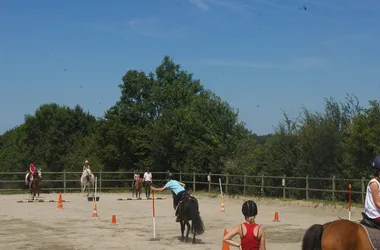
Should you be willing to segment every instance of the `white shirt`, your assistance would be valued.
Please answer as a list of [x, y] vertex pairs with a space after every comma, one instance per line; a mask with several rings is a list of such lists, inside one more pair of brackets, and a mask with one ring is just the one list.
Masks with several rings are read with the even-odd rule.
[[[379, 218], [380, 216], [380, 209], [377, 208], [374, 201], [372, 196], [372, 192], [370, 188], [370, 184], [373, 182], [376, 182], [379, 187], [379, 191], [380, 189], [380, 184], [378, 180], [374, 178], [372, 179], [371, 179], [367, 186], [367, 192], [365, 200], [365, 213], [368, 217], [372, 219]], [[380, 192], [379, 194], [376, 195], [380, 195]]]
[[145, 172], [143, 178], [144, 176], [145, 181], [152, 181], [152, 174], [147, 172]]

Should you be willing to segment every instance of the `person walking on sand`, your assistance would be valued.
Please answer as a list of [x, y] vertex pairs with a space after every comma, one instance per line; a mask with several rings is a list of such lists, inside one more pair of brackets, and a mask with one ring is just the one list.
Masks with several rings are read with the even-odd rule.
[[[238, 225], [228, 233], [224, 237], [223, 241], [230, 245], [238, 247], [241, 250], [266, 250], [264, 229], [256, 223], [255, 219], [258, 213], [258, 209], [256, 204], [253, 200], [248, 200], [243, 203], [242, 208], [242, 213], [246, 221], [246, 222]], [[241, 243], [235, 241], [231, 239], [238, 234], [240, 235]]]
[[151, 188], [150, 188], [152, 184], [152, 174], [149, 169], [148, 167], [147, 169], [143, 176], [145, 185], [145, 188], [146, 198], [150, 199], [148, 198], [150, 198], [150, 194]]

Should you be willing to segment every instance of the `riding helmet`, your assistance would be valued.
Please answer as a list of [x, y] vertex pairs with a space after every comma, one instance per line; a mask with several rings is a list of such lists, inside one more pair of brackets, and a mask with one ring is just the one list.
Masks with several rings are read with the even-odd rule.
[[255, 202], [251, 200], [247, 200], [249, 201], [245, 201], [242, 206], [242, 212], [245, 218], [254, 217], [258, 214], [258, 210], [257, 206]]
[[166, 179], [172, 179], [173, 177], [173, 176], [169, 171], [166, 175]]
[[379, 169], [380, 169], [380, 156], [376, 156], [372, 163], [372, 168]]

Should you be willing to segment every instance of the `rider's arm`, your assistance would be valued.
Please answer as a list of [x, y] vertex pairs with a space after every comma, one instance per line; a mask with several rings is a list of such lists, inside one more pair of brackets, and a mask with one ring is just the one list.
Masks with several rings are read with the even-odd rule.
[[183, 187], [185, 187], [185, 183], [179, 182]]
[[164, 187], [158, 188], [156, 188], [152, 187], [152, 190], [159, 191], [163, 191], [168, 187], [165, 186]]
[[371, 188], [373, 200], [377, 208], [380, 209], [380, 203], [379, 188], [377, 182], [372, 182], [370, 185], [370, 190]]
[[239, 225], [234, 228], [234, 229], [229, 232], [224, 236], [223, 241], [229, 244], [230, 245], [238, 247], [240, 247], [240, 243], [237, 242], [231, 239], [234, 237], [238, 234], [240, 235], [242, 233], [240, 232], [241, 228], [240, 223]]

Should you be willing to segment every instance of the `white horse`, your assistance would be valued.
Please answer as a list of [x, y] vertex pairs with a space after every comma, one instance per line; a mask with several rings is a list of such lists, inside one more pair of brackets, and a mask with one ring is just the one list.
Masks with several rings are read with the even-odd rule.
[[82, 193], [84, 193], [86, 186], [89, 186], [87, 196], [89, 195], [91, 187], [92, 188], [94, 188], [94, 181], [95, 179], [93, 174], [92, 174], [90, 169], [86, 168], [83, 172], [81, 178], [81, 185]]

